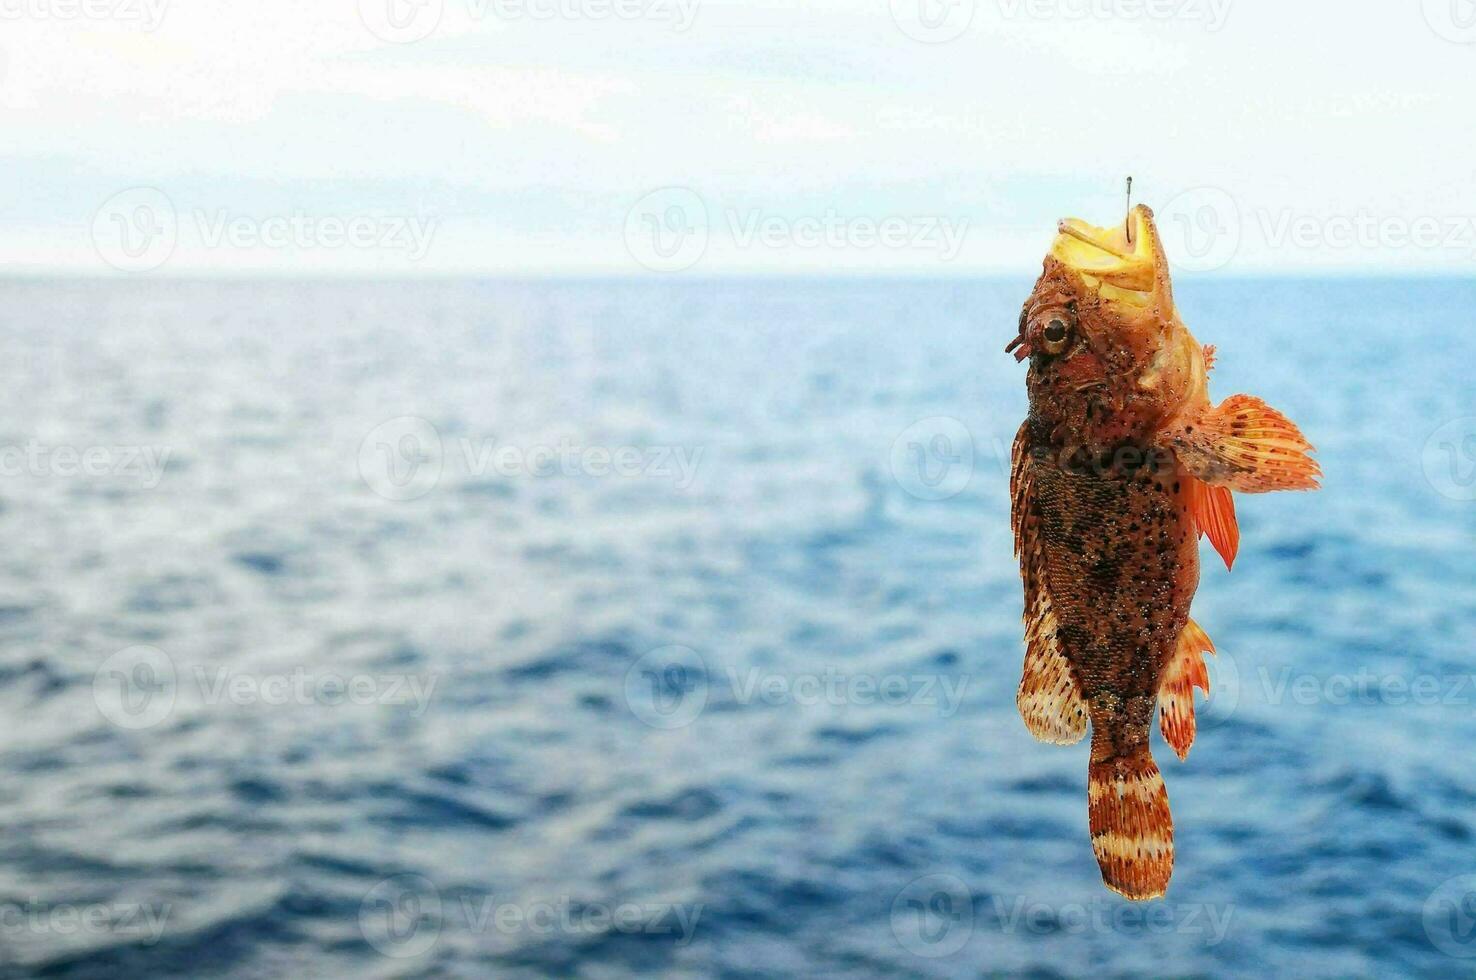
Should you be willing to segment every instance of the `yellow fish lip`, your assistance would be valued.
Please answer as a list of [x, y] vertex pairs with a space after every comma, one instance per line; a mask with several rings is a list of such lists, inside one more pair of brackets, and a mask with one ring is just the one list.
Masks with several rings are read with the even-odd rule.
[[1075, 218], [1065, 218], [1058, 223], [1058, 233], [1051, 247], [1050, 255], [1076, 274], [1104, 300], [1138, 309], [1157, 308], [1166, 312], [1172, 308], [1167, 263], [1151, 209], [1141, 204], [1132, 209], [1125, 222], [1108, 227], [1099, 227]]

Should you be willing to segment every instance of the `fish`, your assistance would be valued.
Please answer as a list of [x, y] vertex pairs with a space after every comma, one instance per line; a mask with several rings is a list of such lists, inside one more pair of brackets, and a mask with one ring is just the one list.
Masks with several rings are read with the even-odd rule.
[[1132, 900], [1163, 897], [1174, 865], [1173, 825], [1164, 780], [1151, 752], [1150, 735], [1155, 710], [1165, 743], [1184, 761], [1195, 736], [1194, 689], [1210, 694], [1204, 655], [1216, 649], [1205, 631], [1189, 617], [1200, 576], [1199, 543], [1205, 537], [1230, 569], [1240, 541], [1232, 494], [1317, 489], [1322, 474], [1311, 445], [1287, 417], [1257, 397], [1238, 393], [1215, 405], [1207, 392], [1215, 348], [1201, 346], [1181, 320], [1173, 300], [1169, 266], [1151, 209], [1138, 203], [1122, 224], [1099, 228], [1076, 218], [1062, 220], [1006, 352], [1029, 364], [1026, 378], [1029, 407], [1011, 452], [1011, 524], [1023, 585], [1025, 658], [1016, 702], [1027, 730], [1044, 743], [1075, 744], [1091, 731], [1087, 794], [1090, 841], [1106, 887]]

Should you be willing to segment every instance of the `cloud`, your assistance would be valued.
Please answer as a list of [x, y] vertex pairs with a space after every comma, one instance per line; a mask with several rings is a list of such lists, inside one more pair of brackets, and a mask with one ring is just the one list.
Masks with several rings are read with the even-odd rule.
[[[1230, 268], [1469, 268], [1470, 255], [1457, 247], [1409, 247], [1381, 238], [1349, 249], [1306, 235], [1299, 246], [1263, 233], [1285, 219], [1332, 223], [1363, 210], [1378, 218], [1454, 220], [1475, 213], [1465, 99], [1472, 50], [1444, 39], [1413, 9], [1351, 12], [1330, 0], [1289, 6], [1258, 0], [1217, 7], [1204, 0], [980, 0], [959, 37], [923, 44], [898, 27], [886, 4], [702, 2], [689, 24], [649, 0], [630, 18], [609, 13], [620, 0], [550, 0], [542, 7], [446, 0], [432, 32], [418, 43], [390, 44], [369, 29], [352, 4], [171, 2], [153, 29], [117, 17], [65, 20], [33, 12], [4, 24], [0, 106], [6, 113], [13, 205], [0, 215], [0, 243], [14, 256], [39, 237], [63, 244], [34, 254], [88, 256], [89, 211], [127, 187], [156, 186], [193, 205], [261, 215], [303, 209], [341, 213], [436, 212], [443, 233], [421, 269], [633, 271], [621, 238], [630, 206], [653, 188], [690, 187], [717, 212], [755, 208], [790, 221], [822, 215], [948, 217], [972, 227], [954, 269], [1034, 268], [1056, 218], [1070, 213], [1101, 220], [1119, 206], [1121, 177], [1134, 173], [1141, 198], [1157, 205], [1204, 186], [1228, 194], [1246, 227]], [[910, 254], [827, 249], [732, 252], [715, 243], [707, 263], [717, 269], [929, 268]], [[207, 269], [245, 260], [295, 269], [292, 259], [187, 250], [176, 259]], [[382, 263], [382, 258], [343, 253], [323, 261]]]

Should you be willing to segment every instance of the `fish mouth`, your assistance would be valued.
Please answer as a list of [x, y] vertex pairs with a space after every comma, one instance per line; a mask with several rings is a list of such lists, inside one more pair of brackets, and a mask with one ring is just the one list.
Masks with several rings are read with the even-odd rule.
[[1167, 264], [1151, 210], [1141, 204], [1132, 209], [1124, 223], [1107, 227], [1094, 226], [1074, 217], [1061, 220], [1050, 254], [1064, 265], [1079, 275], [1088, 287], [1096, 291], [1104, 300], [1138, 310], [1154, 307], [1167, 297], [1169, 288]]

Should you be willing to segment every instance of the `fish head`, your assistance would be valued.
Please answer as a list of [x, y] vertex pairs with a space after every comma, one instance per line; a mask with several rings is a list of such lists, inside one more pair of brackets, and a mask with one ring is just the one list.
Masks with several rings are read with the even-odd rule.
[[1061, 221], [1041, 274], [1021, 313], [1019, 334], [1008, 348], [1019, 359], [1030, 358], [1028, 384], [1033, 414], [1042, 419], [1076, 426], [1083, 443], [1141, 438], [1204, 385], [1202, 353], [1175, 311], [1166, 256], [1150, 208], [1138, 204], [1123, 224], [1103, 229], [1074, 218]]

